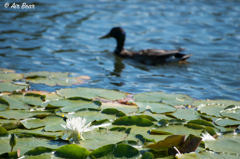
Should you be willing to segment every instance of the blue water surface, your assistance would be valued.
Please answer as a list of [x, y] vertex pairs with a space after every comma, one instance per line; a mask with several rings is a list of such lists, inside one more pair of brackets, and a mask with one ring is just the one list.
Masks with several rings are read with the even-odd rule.
[[[88, 75], [92, 79], [80, 87], [89, 87], [111, 89], [132, 93], [138, 93], [152, 91], [163, 91], [167, 93], [183, 93], [197, 99], [225, 99], [240, 100], [240, 4], [240, 0], [123, 0], [61, 0], [57, 1], [41, 0], [30, 0], [26, 1], [12, 0], [1, 1], [0, 12], [0, 68], [13, 69], [20, 73], [36, 71], [71, 72], [77, 75]], [[116, 57], [113, 53], [116, 43], [114, 39], [98, 40], [100, 36], [105, 35], [113, 26], [122, 26], [126, 32], [127, 36], [125, 48], [131, 50], [137, 50], [151, 48], [166, 49], [187, 48], [185, 54], [193, 54], [188, 63], [180, 64], [169, 64], [154, 66], [147, 66], [137, 62]], [[58, 86], [54, 87], [34, 84], [31, 89], [51, 91], [65, 87]], [[21, 8], [24, 2], [28, 5], [35, 5], [31, 9]], [[12, 7], [13, 3], [20, 5], [19, 9]]]

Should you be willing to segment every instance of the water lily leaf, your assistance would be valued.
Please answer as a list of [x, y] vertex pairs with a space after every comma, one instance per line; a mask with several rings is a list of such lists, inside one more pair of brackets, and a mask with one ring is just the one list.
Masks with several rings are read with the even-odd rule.
[[142, 126], [150, 126], [154, 124], [153, 122], [145, 118], [143, 118], [136, 116], [125, 116], [120, 118], [119, 118], [115, 120], [112, 124], [115, 125], [123, 125], [127, 126], [131, 125]]
[[197, 110], [199, 110], [197, 111], [203, 114], [205, 114], [216, 117], [221, 117], [220, 112], [220, 111], [224, 110], [226, 106], [222, 105], [224, 104], [212, 103], [208, 103], [210, 104], [201, 104], [199, 105]]
[[217, 120], [216, 119], [215, 124], [216, 124], [223, 127], [228, 126], [236, 126], [240, 125], [240, 121], [233, 120], [229, 119], [223, 119], [221, 118]]
[[53, 114], [49, 111], [38, 111], [22, 110], [4, 110], [6, 111], [1, 111], [0, 114], [0, 118], [9, 119], [17, 119], [17, 120], [21, 119], [25, 119], [31, 117], [35, 117], [39, 116], [37, 117], [42, 116], [40, 117], [46, 116], [50, 114]]
[[9, 104], [10, 108], [9, 106], [9, 109], [19, 109], [17, 110], [24, 109], [29, 109], [29, 106], [21, 101], [17, 100], [18, 99], [13, 98], [10, 96], [8, 96], [4, 95], [3, 97], [2, 95], [2, 99], [6, 100]]
[[134, 99], [138, 102], [158, 102], [168, 104], [173, 106], [182, 105], [190, 104], [194, 101], [193, 100], [190, 96], [182, 94], [169, 94], [162, 92], [148, 92], [146, 93], [142, 93], [135, 95], [134, 94]]
[[219, 152], [233, 154], [239, 154], [240, 137], [239, 135], [233, 135], [227, 134], [229, 135], [224, 135], [219, 137], [215, 140], [208, 140], [204, 141], [206, 149], [207, 148], [209, 148], [209, 149], [219, 153]]
[[83, 138], [84, 136], [85, 140], [81, 140], [80, 143], [78, 143], [79, 146], [87, 148], [89, 150], [93, 150], [101, 147], [105, 145], [111, 144], [115, 144], [123, 140], [136, 140], [136, 138], [134, 137], [130, 137], [123, 131], [117, 132], [119, 131], [109, 131], [105, 129], [102, 129], [97, 131], [97, 130], [86, 132], [83, 133]]
[[135, 157], [136, 158], [140, 156], [140, 152], [135, 148], [127, 144], [118, 144], [116, 148], [113, 152], [113, 156], [117, 158], [117, 157], [122, 158], [131, 158]]
[[225, 106], [234, 105], [238, 106], [240, 105], [240, 101], [226, 100], [197, 100], [199, 101], [194, 101], [192, 105], [197, 106], [203, 105], [204, 106], [209, 104], [210, 105], [214, 105]]
[[178, 147], [182, 145], [184, 141], [185, 136], [183, 135], [173, 135], [169, 136], [163, 140], [161, 140], [156, 143], [150, 144], [146, 146], [146, 147], [156, 150], [167, 150], [168, 148], [172, 148], [173, 146]]
[[60, 107], [60, 110], [63, 112], [74, 112], [78, 110], [88, 108], [99, 109], [99, 108], [101, 105], [101, 103], [97, 101], [93, 101], [87, 100], [80, 98], [70, 98], [68, 99], [61, 99], [57, 101], [55, 101], [49, 102], [47, 108], [55, 108]]
[[151, 110], [152, 112], [159, 113], [174, 112], [176, 111], [176, 108], [173, 107], [165, 104], [159, 103], [142, 102], [136, 102], [136, 103], [139, 108], [139, 112], [142, 112], [146, 110]]
[[70, 73], [52, 72], [31, 72], [26, 74], [25, 73], [25, 78], [24, 80], [32, 83], [39, 84], [43, 84], [51, 86], [60, 85], [65, 86], [69, 86], [75, 84], [80, 84], [84, 83], [86, 79], [90, 79], [91, 78], [87, 76], [69, 77]]
[[15, 80], [19, 80], [23, 78], [23, 74], [9, 73], [4, 73], [4, 74], [0, 72], [0, 82], [3, 82]]
[[0, 74], [11, 73], [15, 73], [16, 71], [15, 70], [11, 70], [3, 68], [0, 68]]
[[24, 159], [54, 159], [52, 158], [57, 159], [63, 159], [60, 157], [56, 157], [54, 154], [50, 153], [45, 153], [43, 154], [42, 154], [34, 156], [30, 155], [32, 156], [24, 156]]
[[18, 158], [21, 156], [18, 156], [18, 152], [17, 151], [13, 151], [13, 152], [4, 153], [0, 155], [0, 158]]
[[10, 130], [18, 128], [23, 127], [22, 123], [18, 121], [14, 120], [7, 120], [10, 121], [10, 122], [2, 124], [2, 125], [6, 130]]
[[57, 94], [58, 94], [66, 98], [76, 97], [80, 97], [88, 99], [91, 99], [98, 98], [98, 97], [107, 99], [114, 100], [125, 98], [127, 97], [126, 93], [113, 90], [102, 89], [96, 88], [89, 88], [80, 87], [73, 89], [69, 88], [57, 90]]
[[9, 106], [9, 104], [5, 99], [1, 98], [0, 99], [0, 111], [6, 110]]
[[27, 136], [36, 137], [44, 137], [54, 139], [59, 136], [62, 135], [62, 132], [46, 132], [42, 129], [44, 128], [36, 128], [38, 129], [33, 129], [29, 130], [25, 129], [14, 129], [9, 131], [9, 133], [14, 134], [12, 133], [17, 134], [22, 136], [26, 136], [25, 135]]
[[[65, 112], [64, 115], [64, 116], [68, 118], [75, 117], [77, 117], [86, 118], [87, 122], [89, 122], [97, 120], [97, 121], [106, 119], [110, 120], [114, 120], [116, 117], [117, 116], [113, 115], [104, 114], [99, 111], [88, 111], [84, 110], [86, 111], [79, 111], [71, 113], [66, 114]], [[62, 113], [57, 113], [58, 115], [62, 115]]]
[[24, 125], [25, 128], [30, 129], [41, 127], [45, 126], [44, 130], [47, 131], [58, 131], [65, 130], [61, 125], [61, 124], [65, 125], [65, 123], [62, 117], [54, 115], [50, 115], [48, 116], [43, 119], [35, 119], [37, 118], [26, 119], [20, 122]]
[[33, 156], [39, 155], [43, 153], [46, 153], [54, 151], [53, 150], [53, 149], [45, 147], [37, 147], [25, 153], [25, 155], [35, 155]]
[[18, 84], [13, 84], [9, 82], [1, 82], [0, 85], [0, 92], [9, 92], [20, 91], [28, 89], [29, 85], [27, 84], [20, 84], [22, 85]]
[[240, 107], [236, 106], [234, 106], [234, 107], [220, 111], [220, 113], [222, 116], [226, 116], [230, 118], [237, 119], [235, 120], [240, 120]]
[[94, 151], [93, 150], [89, 156], [92, 157], [94, 156], [94, 158], [100, 158], [106, 156], [110, 154], [111, 155], [113, 151], [117, 146], [116, 144], [108, 144], [110, 145], [106, 145], [96, 149]]
[[64, 98], [56, 94], [56, 92], [49, 92], [43, 91], [29, 90], [28, 93], [38, 94], [44, 97], [45, 101], [56, 101], [61, 99], [65, 99]]
[[214, 129], [215, 126], [211, 123], [207, 121], [203, 120], [190, 120], [192, 121], [188, 121], [187, 123], [198, 124], [199, 125], [213, 127]]
[[200, 116], [195, 109], [196, 108], [192, 108], [188, 109], [177, 109], [177, 111], [173, 113], [166, 113], [166, 115], [177, 119], [184, 120], [192, 120], [199, 119], [200, 117]]
[[210, 159], [220, 159], [218, 158], [225, 159], [237, 159], [240, 157], [236, 155], [226, 154], [220, 153], [220, 154], [212, 152], [213, 151], [199, 151], [201, 152], [196, 152], [181, 154], [182, 155], [177, 154], [176, 156], [177, 158], [186, 159], [207, 159], [205, 158]]
[[8, 132], [4, 127], [0, 126], [0, 136], [4, 136], [8, 135]]
[[87, 155], [88, 157], [90, 153], [87, 149], [74, 144], [69, 144], [71, 145], [66, 145], [61, 147], [56, 150], [55, 155], [63, 158], [76, 158], [83, 159], [87, 158]]
[[154, 155], [153, 154], [149, 152], [145, 152], [142, 157], [141, 159], [154, 159]]
[[[29, 138], [17, 138], [17, 143], [15, 147], [14, 146], [13, 151], [17, 151], [17, 149], [20, 149], [21, 151], [21, 155], [25, 154], [28, 151], [34, 148], [35, 147], [42, 147], [57, 148], [61, 146], [61, 144], [59, 144], [59, 141], [52, 141], [47, 139], [41, 138], [31, 138], [27, 137]], [[10, 151], [11, 149], [10, 144], [9, 146], [10, 135], [8, 138], [4, 137], [5, 138], [0, 138], [0, 154], [2, 154]]]
[[203, 126], [202, 129], [197, 129], [189, 128], [183, 125], [174, 125], [173, 124], [166, 126], [162, 127], [154, 128], [156, 129], [151, 129], [152, 132], [153, 130], [158, 131], [167, 132], [178, 135], [183, 135], [188, 136], [190, 134], [194, 134], [195, 136], [199, 136], [204, 128]]
[[122, 117], [127, 115], [122, 112], [117, 110], [117, 109], [112, 108], [108, 108], [103, 110], [102, 109], [102, 113], [107, 114], [116, 115], [118, 117]]
[[127, 114], [131, 113], [136, 112], [138, 111], [138, 107], [134, 105], [126, 105], [122, 104], [108, 103], [102, 103], [101, 108], [102, 109], [113, 108], [123, 112], [123, 113]]

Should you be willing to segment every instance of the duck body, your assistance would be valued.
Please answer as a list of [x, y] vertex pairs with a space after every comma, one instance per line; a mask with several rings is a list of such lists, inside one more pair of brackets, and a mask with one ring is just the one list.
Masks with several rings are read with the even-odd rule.
[[152, 49], [146, 49], [138, 51], [129, 51], [125, 49], [124, 48], [124, 44], [126, 35], [124, 30], [120, 27], [115, 27], [111, 29], [111, 31], [106, 35], [99, 38], [101, 39], [114, 37], [116, 39], [117, 45], [114, 52], [116, 55], [125, 58], [129, 58], [140, 62], [144, 64], [151, 65], [155, 65], [163, 63], [167, 63], [174, 62], [184, 61], [189, 58], [192, 54], [188, 55], [180, 53], [183, 49], [181, 48], [177, 50], [172, 50], [166, 51], [168, 50]]

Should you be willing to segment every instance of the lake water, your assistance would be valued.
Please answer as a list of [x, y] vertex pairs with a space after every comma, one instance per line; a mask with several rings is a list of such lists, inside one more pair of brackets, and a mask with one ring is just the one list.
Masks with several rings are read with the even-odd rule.
[[[114, 89], [131, 93], [138, 93], [152, 91], [163, 91], [167, 93], [180, 93], [187, 94], [196, 99], [227, 99], [240, 100], [240, 0], [160, 0], [118, 0], [114, 1], [106, 0], [61, 0], [57, 1], [41, 0], [26, 1], [28, 5], [35, 4], [35, 9], [20, 9], [24, 1], [14, 0], [5, 0], [0, 7], [0, 68], [13, 69], [20, 73], [36, 71], [72, 72], [78, 75], [87, 75], [91, 77], [90, 81], [80, 86], [100, 88]], [[100, 36], [105, 35], [113, 26], [122, 26], [126, 32], [127, 36], [125, 48], [131, 50], [137, 50], [150, 48], [167, 49], [175, 49], [181, 47], [187, 48], [185, 53], [194, 55], [184, 64], [169, 64], [154, 66], [148, 66], [132, 61], [116, 57], [113, 53], [116, 43], [114, 39], [98, 40]], [[53, 91], [61, 86], [51, 87], [34, 84], [31, 89]], [[13, 3], [19, 4], [19, 9], [11, 7]], [[5, 2], [9, 3], [8, 8]]]

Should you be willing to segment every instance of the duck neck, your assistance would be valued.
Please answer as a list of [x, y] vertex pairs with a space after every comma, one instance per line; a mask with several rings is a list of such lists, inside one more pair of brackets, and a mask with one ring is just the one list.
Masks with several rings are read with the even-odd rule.
[[117, 39], [117, 45], [115, 49], [115, 54], [120, 54], [123, 49], [124, 49], [124, 43], [125, 39]]

